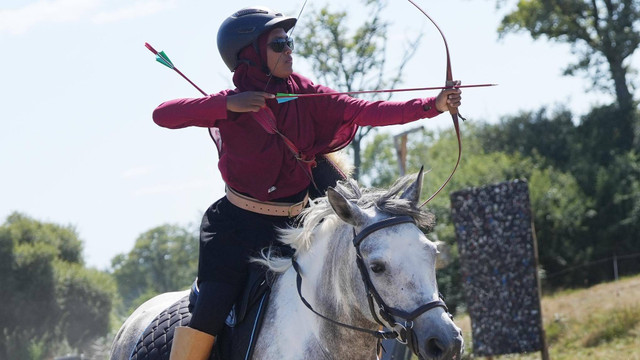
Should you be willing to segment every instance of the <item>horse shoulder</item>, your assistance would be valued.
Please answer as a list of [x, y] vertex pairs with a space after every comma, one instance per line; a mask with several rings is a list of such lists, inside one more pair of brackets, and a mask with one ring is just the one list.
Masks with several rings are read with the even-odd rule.
[[261, 331], [258, 338], [253, 358], [264, 360], [290, 360], [313, 359], [318, 357], [309, 357], [309, 345], [312, 341], [317, 330], [317, 317], [301, 303], [297, 293], [295, 273], [292, 269], [279, 277], [273, 286], [271, 296]]

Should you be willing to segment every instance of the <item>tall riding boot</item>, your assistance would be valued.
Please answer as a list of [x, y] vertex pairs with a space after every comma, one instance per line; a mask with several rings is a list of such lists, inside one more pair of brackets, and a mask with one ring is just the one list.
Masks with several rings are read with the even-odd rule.
[[175, 329], [170, 357], [170, 360], [207, 360], [209, 357], [215, 340], [214, 336], [186, 326], [180, 326]]

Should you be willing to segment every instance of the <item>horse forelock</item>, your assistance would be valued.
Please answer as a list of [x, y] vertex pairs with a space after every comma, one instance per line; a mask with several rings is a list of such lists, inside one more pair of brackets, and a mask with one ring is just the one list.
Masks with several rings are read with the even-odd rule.
[[[400, 216], [404, 215], [412, 217], [418, 226], [430, 231], [434, 227], [435, 219], [433, 214], [420, 208], [417, 204], [407, 199], [399, 197], [416, 178], [412, 176], [406, 176], [397, 180], [389, 189], [369, 188], [360, 188], [355, 180], [350, 179], [338, 182], [334, 189], [348, 200], [353, 202], [359, 207], [365, 209], [375, 207], [378, 212]], [[310, 201], [310, 206], [301, 213], [297, 221], [298, 226], [279, 230], [279, 240], [293, 248], [295, 257], [308, 251], [319, 232], [335, 232], [339, 226], [344, 225], [333, 210], [326, 196]], [[270, 249], [264, 249], [261, 258], [255, 258], [251, 260], [260, 263], [274, 272], [285, 272], [291, 265], [291, 258], [281, 256]]]
[[402, 194], [411, 184], [415, 180], [415, 176], [408, 175], [398, 179], [389, 189], [369, 188], [360, 189], [354, 180], [350, 180], [346, 182], [339, 182], [335, 189], [347, 199], [353, 202], [361, 208], [365, 209], [375, 207], [378, 212], [392, 215], [405, 216], [409, 216], [413, 218], [418, 226], [430, 232], [435, 224], [435, 216], [431, 213], [422, 209], [415, 203], [407, 199], [400, 198]]

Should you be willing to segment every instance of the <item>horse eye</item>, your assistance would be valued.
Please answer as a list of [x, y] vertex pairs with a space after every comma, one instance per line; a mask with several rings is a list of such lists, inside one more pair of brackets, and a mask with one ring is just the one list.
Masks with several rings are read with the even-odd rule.
[[370, 267], [371, 271], [375, 273], [381, 273], [385, 271], [386, 269], [384, 265], [385, 264], [378, 263], [374, 263], [370, 265]]

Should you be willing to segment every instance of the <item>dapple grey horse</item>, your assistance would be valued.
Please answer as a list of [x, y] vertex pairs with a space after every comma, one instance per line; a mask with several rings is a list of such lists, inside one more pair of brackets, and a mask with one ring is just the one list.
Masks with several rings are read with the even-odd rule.
[[[418, 205], [422, 183], [422, 171], [416, 177], [399, 179], [389, 190], [360, 189], [354, 181], [343, 182], [328, 190], [326, 197], [317, 200], [301, 214], [299, 227], [281, 230], [281, 241], [291, 246], [295, 252], [292, 258], [278, 258], [265, 251], [263, 258], [253, 260], [267, 266], [275, 276], [269, 303], [253, 354], [254, 359], [274, 360], [325, 359], [375, 359], [380, 349], [376, 346], [382, 338], [393, 338], [407, 343], [420, 359], [460, 359], [463, 351], [462, 332], [453, 322], [438, 292], [436, 280], [437, 245], [426, 238], [420, 228], [433, 227], [433, 215], [420, 209]], [[111, 360], [127, 360], [140, 335], [153, 318], [188, 292], [178, 292], [159, 295], [140, 306], [124, 323], [112, 345]]]

